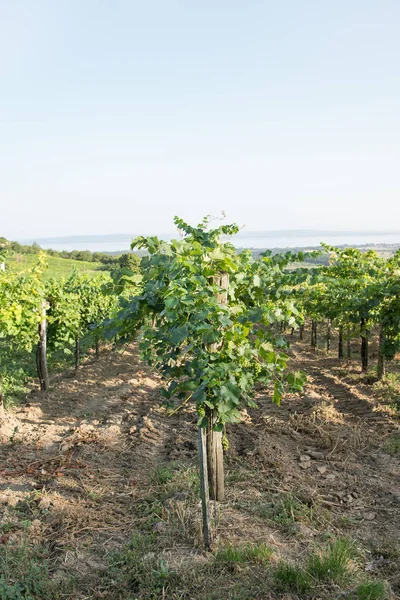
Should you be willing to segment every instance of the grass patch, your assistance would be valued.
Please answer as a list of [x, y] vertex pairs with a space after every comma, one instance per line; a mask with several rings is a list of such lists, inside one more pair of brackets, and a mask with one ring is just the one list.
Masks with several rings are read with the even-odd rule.
[[275, 584], [278, 591], [290, 591], [302, 594], [328, 584], [340, 585], [344, 584], [350, 580], [353, 570], [351, 561], [355, 554], [353, 546], [347, 539], [338, 539], [330, 544], [328, 547], [320, 552], [316, 552], [309, 555], [304, 568], [286, 563], [282, 561], [275, 567], [274, 576]]
[[151, 478], [154, 483], [164, 485], [173, 479], [176, 468], [175, 464], [173, 463], [169, 465], [161, 465], [157, 466], [157, 467], [153, 473]]
[[389, 406], [396, 414], [400, 414], [400, 373], [387, 373], [385, 377], [380, 381], [376, 382], [373, 387], [374, 391], [380, 400]]
[[307, 573], [315, 580], [324, 582], [339, 583], [347, 579], [351, 571], [350, 564], [351, 559], [355, 556], [353, 545], [347, 539], [339, 539], [332, 543], [325, 552], [310, 555], [307, 566]]
[[384, 449], [387, 453], [391, 455], [395, 455], [400, 453], [400, 434], [398, 433], [394, 433], [386, 442], [385, 446], [384, 444]]
[[277, 591], [289, 591], [304, 594], [311, 588], [312, 582], [308, 574], [304, 570], [297, 566], [288, 564], [284, 562], [279, 562], [274, 572], [274, 578]]
[[[5, 400], [5, 405], [6, 409], [19, 404], [31, 390], [37, 378], [35, 348], [30, 352], [13, 347], [4, 340], [0, 340], [0, 379], [2, 390]], [[55, 374], [74, 367], [74, 356], [73, 349], [67, 347], [63, 350], [58, 349], [53, 352], [48, 352], [48, 366], [50, 377]], [[92, 332], [88, 332], [80, 341], [81, 349], [81, 361], [88, 354], [90, 349], [94, 347], [94, 338]]]
[[358, 586], [354, 592], [354, 598], [358, 600], [387, 600], [388, 596], [387, 589], [384, 583], [377, 581], [375, 582], [368, 582], [362, 583]]
[[[92, 276], [98, 275], [100, 271], [108, 270], [102, 263], [79, 261], [71, 259], [67, 259], [46, 255], [46, 260], [48, 267], [44, 274], [44, 279], [47, 280], [53, 278], [57, 279], [62, 278], [68, 278], [74, 270]], [[7, 267], [13, 272], [19, 272], [31, 269], [38, 263], [38, 256], [34, 254], [15, 254], [7, 259]]]
[[235, 545], [228, 544], [228, 545], [217, 550], [214, 555], [214, 563], [217, 565], [227, 565], [242, 564], [250, 562], [265, 564], [269, 562], [273, 553], [272, 549], [264, 544], [251, 544]]
[[174, 581], [175, 573], [169, 569], [167, 562], [157, 557], [157, 545], [156, 534], [148, 534], [135, 533], [129, 545], [121, 552], [115, 554], [111, 557], [109, 570], [103, 581], [102, 589], [109, 594], [101, 597], [114, 598], [131, 598], [135, 597], [155, 599], [165, 594], [170, 584]]
[[312, 498], [302, 498], [300, 494], [289, 493], [271, 494], [265, 493], [262, 498], [257, 498], [250, 502], [239, 502], [237, 507], [251, 514], [273, 522], [279, 525], [284, 533], [288, 535], [294, 535], [298, 533], [300, 524], [309, 525], [326, 523], [326, 519], [322, 510], [318, 506], [314, 506]]
[[0, 546], [0, 600], [55, 600], [64, 598], [73, 591], [74, 583], [72, 579], [68, 578], [56, 581], [52, 580], [50, 571], [48, 558], [42, 548], [31, 548], [25, 543], [19, 547], [10, 549], [5, 546]]

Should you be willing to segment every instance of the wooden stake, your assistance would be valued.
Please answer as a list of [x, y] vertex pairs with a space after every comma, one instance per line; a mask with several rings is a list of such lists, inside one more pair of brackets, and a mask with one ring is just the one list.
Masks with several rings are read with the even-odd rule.
[[[210, 498], [215, 501], [224, 501], [224, 468], [223, 459], [222, 436], [221, 432], [214, 431], [213, 427], [216, 419], [213, 411], [207, 409], [206, 414], [208, 421], [206, 441], [207, 459], [208, 474], [209, 480], [209, 490]], [[218, 303], [223, 306], [228, 304], [229, 273], [221, 273], [220, 275], [211, 277], [214, 285], [218, 286], [220, 290], [217, 294]], [[218, 344], [211, 344], [209, 348], [211, 352], [218, 352], [219, 349]]]
[[40, 386], [42, 391], [48, 391], [49, 387], [49, 380], [47, 364], [47, 321], [46, 316], [47, 302], [43, 301], [42, 304], [42, 316], [41, 320], [39, 324], [39, 340], [37, 352], [37, 359], [38, 373], [40, 381]]
[[2, 393], [1, 384], [0, 386], [0, 422], [4, 419], [5, 415], [4, 402], [4, 397]]
[[206, 433], [204, 428], [198, 427], [198, 449], [199, 459], [200, 481], [200, 491], [202, 507], [202, 526], [204, 543], [207, 550], [212, 548], [212, 536], [210, 512], [210, 502], [208, 477], [207, 460]]
[[215, 501], [224, 501], [224, 468], [223, 459], [222, 436], [222, 432], [213, 431], [213, 426], [215, 422], [213, 411], [205, 411], [208, 418], [208, 422], [206, 438], [207, 458], [207, 463], [209, 478], [210, 498]]
[[80, 342], [79, 338], [76, 338], [75, 347], [75, 370], [78, 370], [80, 361]]
[[338, 351], [338, 359], [341, 360], [344, 358], [343, 343], [343, 326], [340, 326], [339, 329]]
[[327, 328], [326, 345], [326, 349], [328, 353], [330, 351], [331, 337], [331, 319], [328, 319], [327, 324]]
[[384, 337], [383, 328], [381, 324], [380, 323], [379, 332], [379, 338], [378, 359], [378, 363], [377, 374], [378, 380], [380, 380], [384, 377], [385, 373], [385, 366], [384, 345], [384, 341], [385, 341]]

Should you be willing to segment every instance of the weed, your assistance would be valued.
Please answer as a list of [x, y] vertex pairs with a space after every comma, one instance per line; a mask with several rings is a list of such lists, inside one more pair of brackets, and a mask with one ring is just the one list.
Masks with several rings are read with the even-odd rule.
[[349, 575], [350, 571], [350, 561], [354, 554], [354, 550], [352, 545], [347, 539], [338, 539], [336, 542], [332, 543], [326, 551], [321, 553], [316, 553], [309, 556], [306, 572], [314, 579], [318, 581], [337, 583], [344, 581]]
[[274, 579], [278, 591], [293, 591], [299, 593], [306, 593], [310, 588], [312, 583], [309, 574], [299, 567], [282, 562], [279, 562], [274, 572]]
[[380, 381], [376, 382], [373, 387], [374, 391], [378, 396], [384, 403], [389, 405], [396, 413], [400, 413], [400, 373], [387, 373], [385, 377]]
[[11, 549], [6, 547], [0, 547], [0, 600], [31, 600], [35, 599], [46, 600], [55, 600], [60, 597], [65, 592], [71, 592], [73, 584], [72, 580], [55, 586], [50, 577], [48, 560], [41, 549], [37, 548], [29, 548], [25, 542], [20, 547]]
[[354, 592], [354, 597], [358, 600], [386, 600], [388, 597], [386, 587], [382, 582], [377, 581], [375, 582], [366, 582], [359, 585]]
[[159, 484], [164, 485], [173, 479], [176, 468], [174, 464], [170, 465], [161, 465], [157, 466], [157, 467], [153, 473], [151, 478], [153, 482]]
[[13, 446], [20, 442], [20, 440], [17, 440], [15, 439], [18, 432], [18, 426], [16, 426], [13, 428], [13, 432], [11, 435], [9, 440], [11, 445]]
[[268, 563], [273, 553], [273, 550], [264, 544], [247, 544], [235, 546], [230, 544], [222, 548], [217, 550], [214, 556], [214, 560], [215, 564], [238, 564], [252, 562], [264, 564]]
[[400, 434], [396, 433], [395, 433], [388, 439], [384, 447], [385, 451], [389, 454], [391, 455], [395, 455], [400, 453]]

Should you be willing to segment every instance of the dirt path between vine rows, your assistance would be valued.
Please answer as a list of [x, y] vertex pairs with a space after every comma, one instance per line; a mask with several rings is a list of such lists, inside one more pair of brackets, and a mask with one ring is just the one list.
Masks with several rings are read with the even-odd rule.
[[[0, 453], [0, 543], [11, 549], [24, 541], [43, 545], [50, 560], [52, 577], [62, 579], [66, 573], [75, 573], [79, 588], [72, 598], [102, 597], [96, 590], [108, 567], [107, 556], [126, 545], [137, 527], [153, 517], [150, 512], [136, 510], [144, 503], [157, 485], [154, 474], [159, 465], [177, 463], [192, 466], [196, 461], [196, 415], [190, 406], [168, 418], [160, 405], [160, 378], [140, 363], [135, 346], [130, 346], [123, 351], [104, 351], [99, 360], [88, 360], [77, 373], [71, 371], [56, 377], [46, 398], [35, 392], [28, 395], [26, 404], [13, 411], [3, 426]], [[348, 535], [370, 546], [370, 571], [381, 571], [400, 593], [400, 577], [393, 558], [400, 528], [400, 469], [398, 455], [387, 454], [386, 443], [400, 426], [389, 413], [383, 410], [368, 390], [344, 383], [331, 368], [334, 360], [293, 345], [292, 366], [306, 371], [310, 379], [304, 393], [287, 397], [280, 407], [272, 405], [268, 392], [261, 390], [257, 393], [258, 410], [245, 410], [243, 423], [228, 428], [230, 447], [227, 453], [227, 500], [221, 506], [216, 540], [265, 540], [281, 554], [290, 557], [305, 551], [322, 532]], [[174, 547], [174, 561], [201, 556], [197, 503], [192, 505], [188, 514], [183, 514], [178, 493], [158, 513], [153, 528]], [[292, 536], [273, 519], [265, 517], [265, 506], [273, 506], [278, 496], [295, 499], [295, 507], [302, 507], [304, 517], [296, 519], [296, 535]], [[168, 514], [172, 502], [185, 528], [185, 541], [174, 544], [175, 530], [168, 529]], [[195, 523], [192, 530], [187, 525], [190, 519]]]

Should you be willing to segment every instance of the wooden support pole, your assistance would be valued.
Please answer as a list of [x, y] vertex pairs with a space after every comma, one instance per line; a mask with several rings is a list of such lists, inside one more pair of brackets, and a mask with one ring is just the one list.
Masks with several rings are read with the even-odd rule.
[[75, 370], [78, 370], [80, 362], [80, 342], [79, 338], [76, 338], [75, 345]]
[[341, 360], [344, 358], [343, 341], [343, 326], [340, 326], [339, 329], [338, 351], [338, 359]]
[[37, 361], [38, 373], [40, 381], [40, 385], [41, 391], [48, 391], [49, 387], [49, 378], [47, 364], [47, 320], [46, 316], [47, 302], [43, 301], [42, 304], [42, 313], [41, 320], [39, 324], [39, 341], [37, 351]]
[[331, 319], [328, 319], [327, 323], [327, 327], [326, 344], [326, 349], [328, 353], [330, 351], [331, 339]]
[[223, 457], [222, 436], [222, 432], [213, 431], [213, 426], [215, 422], [213, 411], [209, 410], [206, 414], [208, 418], [208, 423], [206, 435], [207, 461], [207, 465], [209, 477], [209, 488], [210, 498], [215, 501], [224, 501], [224, 470]]
[[368, 336], [368, 332], [366, 329], [365, 319], [362, 317], [360, 326], [361, 334], [361, 357], [362, 371], [365, 372], [368, 370], [369, 359]]
[[4, 397], [2, 392], [1, 383], [0, 381], [0, 422], [4, 419], [5, 415], [4, 401]]
[[383, 328], [381, 324], [380, 323], [379, 334], [379, 338], [378, 359], [377, 374], [378, 380], [380, 380], [384, 377], [385, 373], [385, 366], [384, 343], [384, 337]]
[[[214, 431], [213, 427], [216, 421], [216, 416], [212, 410], [207, 409], [206, 414], [208, 421], [206, 440], [208, 474], [210, 498], [215, 501], [224, 501], [224, 468], [223, 459], [222, 436], [221, 432]], [[223, 273], [212, 278], [212, 283], [220, 288], [217, 294], [218, 303], [222, 306], [226, 305], [228, 301], [229, 274]], [[210, 352], [218, 352], [219, 348], [218, 344], [210, 344]]]
[[205, 428], [198, 427], [198, 450], [199, 460], [200, 482], [200, 490], [202, 509], [202, 526], [204, 542], [206, 549], [210, 550], [212, 546], [212, 532], [211, 527], [210, 506], [209, 485], [208, 478], [207, 457], [206, 436], [206, 432]]
[[346, 347], [347, 361], [350, 362], [351, 358], [351, 333], [350, 328], [347, 328], [347, 334]]

